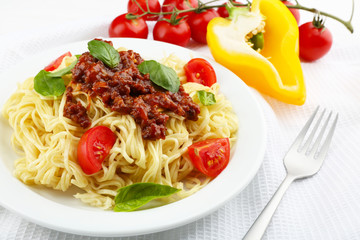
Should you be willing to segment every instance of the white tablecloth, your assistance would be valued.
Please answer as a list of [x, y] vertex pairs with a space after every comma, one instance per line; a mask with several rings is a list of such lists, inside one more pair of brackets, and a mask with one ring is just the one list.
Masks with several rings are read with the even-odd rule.
[[[213, 213], [195, 222], [164, 232], [132, 237], [125, 239], [241, 239], [278, 187], [285, 175], [282, 159], [291, 143], [313, 110], [319, 105], [338, 112], [340, 117], [331, 148], [320, 172], [313, 177], [293, 183], [284, 197], [263, 239], [360, 239], [360, 82], [360, 67], [359, 2], [356, 0], [356, 8], [353, 23], [356, 32], [352, 35], [340, 24], [330, 19], [325, 22], [333, 34], [334, 40], [333, 47], [327, 56], [315, 63], [302, 63], [307, 87], [307, 100], [303, 106], [288, 105], [254, 92], [262, 106], [268, 128], [267, 148], [262, 166], [253, 180], [244, 191]], [[82, 0], [75, 1], [65, 0], [61, 1], [43, 0], [22, 1], [18, 0], [8, 1], [0, 0], [0, 73], [20, 61], [38, 53], [59, 45], [76, 41], [90, 39], [100, 36], [107, 37], [108, 26], [112, 19], [125, 11], [127, 0], [88, 1]], [[94, 239], [87, 236], [78, 236], [45, 228], [28, 221], [0, 206], [0, 239]], [[350, 16], [351, 1], [299, 0], [305, 5], [318, 8], [346, 19]], [[192, 42], [188, 47], [211, 57], [207, 47]], [[302, 22], [311, 20], [311, 15], [302, 12]], [[0, 79], [2, 85], [7, 83], [4, 79]]]

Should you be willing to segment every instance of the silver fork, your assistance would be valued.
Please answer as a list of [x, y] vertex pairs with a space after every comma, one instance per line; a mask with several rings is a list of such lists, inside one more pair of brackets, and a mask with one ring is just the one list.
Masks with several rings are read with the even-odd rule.
[[[287, 171], [287, 175], [271, 199], [243, 238], [243, 240], [252, 240], [261, 239], [265, 231], [283, 196], [291, 183], [295, 180], [311, 176], [317, 173], [320, 169], [327, 153], [336, 125], [338, 118], [338, 114], [337, 114], [328, 132], [326, 137], [323, 141], [320, 147], [321, 142], [330, 120], [332, 112], [327, 117], [314, 143], [312, 143], [316, 132], [320, 129], [320, 125], [325, 114], [325, 108], [322, 112], [311, 132], [310, 133], [309, 129], [320, 107], [317, 108], [307, 122], [284, 157], [284, 164]], [[307, 136], [307, 141], [303, 144], [305, 140], [305, 136]]]

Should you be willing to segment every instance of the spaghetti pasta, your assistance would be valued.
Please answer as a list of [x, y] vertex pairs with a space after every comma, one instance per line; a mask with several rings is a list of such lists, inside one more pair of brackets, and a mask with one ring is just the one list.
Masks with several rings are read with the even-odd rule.
[[[183, 190], [165, 201], [174, 201], [189, 196], [206, 185], [211, 179], [195, 170], [187, 154], [187, 148], [194, 142], [212, 138], [229, 138], [231, 145], [236, 141], [236, 134], [238, 126], [237, 118], [233, 111], [230, 103], [219, 91], [219, 86], [216, 82], [211, 88], [195, 83], [187, 83], [183, 68], [184, 63], [174, 55], [170, 55], [162, 60], [163, 64], [173, 68], [177, 73], [185, 90], [200, 107], [200, 113], [197, 121], [190, 121], [171, 112], [167, 113], [169, 117], [166, 127], [166, 138], [153, 141], [142, 139], [141, 130], [130, 115], [123, 115], [107, 108], [99, 97], [91, 98], [86, 93], [79, 91], [73, 91], [73, 96], [84, 106], [91, 106], [87, 109], [91, 123], [91, 127], [102, 125], [109, 127], [117, 136], [116, 142], [102, 166], [102, 170], [92, 175], [85, 175], [77, 162], [77, 145], [85, 130], [68, 118], [64, 117], [63, 111], [66, 100], [65, 94], [58, 98], [44, 98], [34, 91], [33, 78], [29, 78], [19, 85], [17, 90], [8, 100], [3, 109], [3, 114], [14, 130], [11, 141], [13, 146], [21, 156], [15, 163], [14, 175], [26, 184], [37, 184], [63, 191], [68, 190], [72, 185], [80, 189], [74, 197], [90, 205], [105, 209], [112, 209], [114, 205], [114, 198], [119, 188], [137, 182], [151, 182], [169, 185]], [[216, 104], [209, 106], [203, 106], [195, 93], [200, 90], [210, 91], [216, 95]], [[70, 65], [74, 58], [65, 57], [60, 68]]]

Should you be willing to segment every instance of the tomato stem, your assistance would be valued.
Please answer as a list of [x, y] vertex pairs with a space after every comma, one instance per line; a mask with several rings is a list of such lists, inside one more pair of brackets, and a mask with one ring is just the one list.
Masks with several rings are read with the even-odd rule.
[[294, 5], [287, 5], [288, 8], [293, 8], [307, 11], [311, 12], [315, 14], [319, 14], [333, 19], [341, 23], [342, 23], [352, 34], [354, 30], [352, 25], [351, 22], [353, 17], [354, 11], [354, 0], [352, 0], [352, 12], [349, 20], [347, 21], [344, 20], [338, 17], [333, 15], [319, 10], [315, 8], [309, 8], [302, 5], [296, 0], [295, 0], [296, 4]]
[[[132, 0], [134, 3], [135, 1], [135, 3], [139, 9], [143, 12], [145, 12], [143, 8], [141, 6], [137, 1], [138, 0]], [[146, 0], [146, 4], [148, 7], [148, 0]], [[148, 12], [149, 10], [149, 8], [147, 7]]]
[[[190, 12], [194, 12], [198, 13], [205, 10], [215, 8], [223, 7], [224, 4], [213, 5], [211, 4], [220, 1], [218, 0], [211, 0], [208, 2], [204, 3], [200, 0], [198, 0], [198, 7], [194, 8], [195, 7], [190, 7], [189, 9], [181, 10], [174, 9], [174, 11], [168, 12], [151, 12], [148, 4], [148, 0], [146, 0], [147, 7], [147, 11], [144, 11], [140, 6], [137, 0], [133, 0], [144, 13], [140, 15], [131, 15], [131, 19], [138, 18], [143, 16], [147, 14], [152, 15], [169, 15], [174, 13], [178, 14]], [[317, 9], [304, 6], [300, 4], [298, 0], [295, 0], [296, 5], [287, 5], [288, 8], [298, 9], [310, 12], [331, 18], [341, 23], [342, 23], [352, 34], [354, 30], [351, 22], [354, 14], [354, 0], [352, 0], [352, 10], [350, 18], [348, 21], [342, 19], [329, 13], [324, 12]], [[235, 0], [228, 0], [235, 6], [248, 6], [251, 2], [248, 0], [246, 4], [240, 4], [235, 2]], [[128, 19], [128, 13], [127, 17]]]
[[[143, 13], [144, 14], [138, 15], [131, 14], [131, 19], [138, 18], [139, 18], [147, 14], [152, 15], [159, 15], [157, 16], [163, 15], [167, 15], [174, 14], [175, 11], [177, 15], [178, 14], [192, 12], [198, 12], [196, 13], [209, 9], [221, 7], [225, 7], [224, 6], [223, 4], [213, 5], [209, 5], [212, 3], [220, 1], [218, 0], [212, 0], [208, 2], [204, 3], [202, 1], [198, 0], [198, 7], [195, 8], [190, 5], [190, 8], [188, 9], [180, 10], [174, 9], [174, 11], [168, 12], [153, 12], [148, 9], [147, 11], [144, 11], [139, 5], [137, 1], [138, 0], [133, 0], [140, 8]], [[248, 4], [240, 4], [233, 1], [235, 0], [228, 0], [235, 6], [248, 6]], [[148, 0], [146, 0], [147, 5], [148, 4]]]
[[129, 14], [126, 14], [125, 18], [129, 20], [138, 19], [136, 18], [141, 18], [141, 17], [146, 15], [146, 13], [140, 14], [142, 15], [136, 15], [131, 13], [127, 13]]

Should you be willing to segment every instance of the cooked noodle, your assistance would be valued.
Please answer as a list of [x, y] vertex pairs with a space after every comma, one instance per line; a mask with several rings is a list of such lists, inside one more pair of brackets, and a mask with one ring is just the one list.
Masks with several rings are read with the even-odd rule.
[[[193, 166], [187, 154], [187, 148], [194, 142], [212, 138], [218, 138], [229, 137], [233, 146], [238, 125], [237, 119], [230, 104], [223, 95], [218, 94], [219, 85], [215, 84], [210, 88], [194, 83], [185, 83], [184, 88], [201, 108], [198, 121], [191, 121], [172, 113], [168, 113], [170, 117], [167, 123], [166, 139], [162, 139], [154, 141], [142, 139], [141, 130], [130, 115], [122, 115], [105, 107], [100, 98], [91, 99], [85, 92], [73, 92], [74, 96], [85, 106], [89, 106], [88, 113], [92, 123], [91, 127], [98, 125], [108, 126], [116, 134], [118, 138], [109, 155], [102, 164], [102, 170], [92, 175], [84, 174], [76, 159], [78, 141], [86, 130], [62, 115], [66, 99], [65, 94], [57, 99], [44, 98], [34, 91], [33, 78], [29, 78], [21, 84], [4, 106], [3, 114], [14, 130], [11, 141], [13, 146], [22, 156], [15, 161], [15, 168], [14, 175], [26, 184], [39, 184], [55, 189], [65, 191], [74, 185], [81, 189], [75, 197], [90, 205], [106, 209], [112, 209], [114, 205], [114, 198], [118, 188], [137, 182], [153, 182], [172, 186], [183, 190], [166, 201], [174, 201], [189, 196], [207, 184], [211, 179], [194, 170]], [[162, 63], [175, 69], [183, 83], [186, 79], [183, 69], [184, 63], [171, 54]], [[211, 106], [204, 106], [199, 102], [196, 93], [199, 89], [213, 92], [216, 96], [217, 103]], [[65, 57], [62, 67], [68, 65], [75, 59]]]

